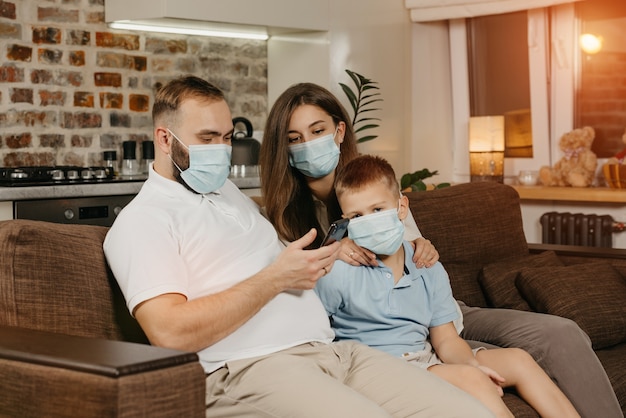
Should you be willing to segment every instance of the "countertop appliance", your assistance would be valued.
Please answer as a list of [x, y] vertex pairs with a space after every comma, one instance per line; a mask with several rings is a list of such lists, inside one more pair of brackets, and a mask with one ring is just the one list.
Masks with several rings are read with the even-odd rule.
[[[233, 120], [234, 131], [232, 139], [231, 177], [258, 177], [259, 172], [258, 167], [259, 154], [261, 146], [260, 142], [253, 138], [253, 127], [250, 121], [243, 117], [235, 117]], [[246, 131], [238, 130], [238, 127], [243, 124]]]
[[16, 167], [0, 168], [0, 187], [5, 187], [14, 190], [23, 188], [25, 196], [29, 194], [27, 189], [38, 190], [42, 188], [36, 186], [59, 186], [49, 188], [56, 190], [60, 187], [68, 189], [66, 194], [53, 193], [45, 198], [24, 198], [13, 201], [13, 219], [27, 219], [61, 223], [88, 224], [106, 226], [110, 226], [121, 209], [132, 200], [135, 194], [114, 194], [71, 196], [72, 186], [95, 188], [99, 185], [118, 183], [144, 181], [145, 177], [132, 179], [115, 177], [112, 167], [44, 166], [36, 167]]

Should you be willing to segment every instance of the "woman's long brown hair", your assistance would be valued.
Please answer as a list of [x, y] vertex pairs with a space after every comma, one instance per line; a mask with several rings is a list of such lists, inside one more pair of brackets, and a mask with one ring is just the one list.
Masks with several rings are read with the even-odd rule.
[[[312, 246], [318, 246], [326, 233], [322, 230], [316, 217], [314, 200], [304, 175], [290, 165], [288, 159], [288, 129], [291, 118], [295, 109], [304, 104], [317, 106], [331, 116], [335, 124], [344, 122], [346, 127], [343, 141], [340, 145], [340, 158], [336, 170], [336, 174], [350, 161], [358, 156], [355, 135], [348, 114], [337, 98], [327, 89], [312, 83], [300, 83], [290, 87], [278, 97], [269, 114], [266, 124], [260, 153], [261, 187], [267, 215], [281, 238], [289, 242], [299, 239], [313, 227], [317, 229], [318, 235]], [[341, 212], [333, 189], [332, 195], [327, 206], [327, 214], [329, 222], [340, 218]]]

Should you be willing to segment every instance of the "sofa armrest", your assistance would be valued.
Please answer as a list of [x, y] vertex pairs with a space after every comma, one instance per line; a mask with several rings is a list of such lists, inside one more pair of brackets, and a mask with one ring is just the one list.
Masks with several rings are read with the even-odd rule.
[[5, 416], [130, 416], [184, 416], [203, 417], [205, 413], [205, 375], [196, 354], [127, 342], [79, 337], [13, 327], [0, 326], [0, 367], [3, 371], [3, 378], [0, 382], [0, 415]]
[[626, 249], [614, 248], [606, 248], [582, 246], [569, 245], [541, 244], [529, 243], [528, 246], [530, 253], [539, 253], [551, 250], [560, 256], [570, 257], [593, 258], [609, 259], [626, 260]]

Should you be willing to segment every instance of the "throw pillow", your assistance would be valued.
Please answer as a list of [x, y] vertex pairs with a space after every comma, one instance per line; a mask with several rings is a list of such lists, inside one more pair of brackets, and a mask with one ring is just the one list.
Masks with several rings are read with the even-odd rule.
[[532, 308], [538, 312], [556, 315], [574, 320], [589, 336], [594, 349], [605, 348], [626, 341], [626, 282], [619, 272], [605, 261], [559, 267], [528, 268], [522, 269], [516, 280], [516, 286]]
[[540, 267], [563, 266], [563, 264], [554, 251], [546, 251], [536, 255], [529, 255], [524, 257], [511, 260], [504, 260], [484, 266], [478, 279], [488, 301], [491, 306], [497, 308], [503, 308], [532, 311], [528, 304], [519, 293], [515, 285], [515, 280], [518, 274], [523, 268], [530, 267]]

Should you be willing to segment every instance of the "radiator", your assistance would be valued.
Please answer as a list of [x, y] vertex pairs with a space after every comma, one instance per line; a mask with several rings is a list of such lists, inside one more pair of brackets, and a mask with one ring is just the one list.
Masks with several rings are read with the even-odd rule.
[[542, 228], [542, 243], [550, 244], [571, 245], [575, 245], [612, 248], [612, 236], [613, 232], [619, 232], [625, 230], [625, 224], [621, 222], [617, 222], [609, 215], [603, 215], [572, 213], [547, 212], [541, 216], [540, 221]]

